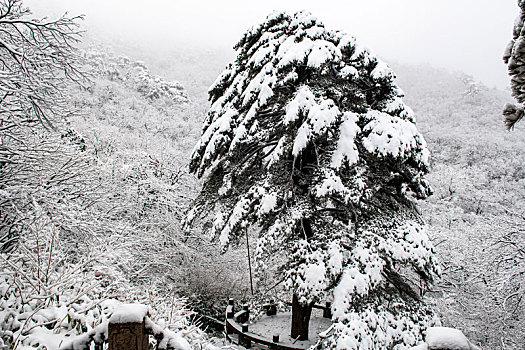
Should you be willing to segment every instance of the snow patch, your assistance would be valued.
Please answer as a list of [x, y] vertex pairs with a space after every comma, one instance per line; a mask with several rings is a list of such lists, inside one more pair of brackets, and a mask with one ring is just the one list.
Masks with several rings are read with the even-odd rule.
[[328, 252], [329, 258], [327, 265], [327, 267], [331, 273], [332, 275], [336, 275], [340, 273], [342, 271], [343, 263], [343, 254], [339, 245], [336, 241], [332, 241], [330, 244]]
[[311, 126], [312, 124], [312, 129], [315, 134], [319, 134], [334, 123], [336, 119], [339, 114], [339, 110], [335, 104], [331, 99], [323, 99], [320, 104], [315, 104], [311, 106], [308, 115], [308, 120]]
[[341, 195], [344, 197], [348, 190], [342, 182], [340, 177], [336, 175], [333, 171], [325, 171], [325, 177], [321, 183], [315, 187], [317, 197], [323, 197], [332, 194], [336, 193]]
[[294, 142], [292, 152], [293, 156], [298, 156], [303, 149], [307, 146], [309, 140], [312, 133], [310, 128], [307, 122], [304, 122], [301, 126], [297, 132]]
[[343, 121], [339, 128], [339, 136], [336, 148], [332, 156], [331, 167], [337, 169], [341, 167], [345, 158], [349, 167], [358, 162], [359, 157], [359, 153], [356, 145], [354, 141], [356, 136], [358, 135], [361, 130], [357, 124], [358, 120], [358, 115], [350, 112], [345, 112], [343, 116]]
[[372, 70], [371, 75], [371, 77], [375, 80], [383, 79], [387, 78], [394, 79], [395, 76], [393, 72], [389, 67], [387, 64], [380, 60], [378, 60], [377, 63], [376, 67]]
[[307, 109], [312, 106], [315, 102], [315, 97], [311, 90], [307, 86], [303, 86], [299, 88], [294, 98], [287, 104], [286, 108], [286, 112], [284, 120], [285, 125], [291, 123], [299, 118], [299, 113]]
[[430, 327], [427, 331], [426, 337], [426, 341], [430, 349], [439, 349], [462, 350], [471, 350], [470, 343], [464, 334], [459, 330], [453, 328], [445, 327]]
[[[370, 110], [366, 115], [367, 118], [372, 120], [362, 130], [366, 132], [370, 132], [367, 137], [363, 139], [363, 144], [368, 151], [372, 153], [376, 152], [383, 156], [390, 155], [394, 157], [404, 158], [408, 158], [413, 155], [416, 155], [421, 163], [428, 165], [428, 160], [429, 154], [423, 151], [426, 149], [426, 143], [414, 124], [412, 122], [395, 117], [385, 113], [374, 110]], [[416, 152], [420, 148], [422, 152]]]
[[258, 215], [261, 216], [270, 212], [273, 211], [277, 204], [277, 197], [273, 194], [265, 194], [261, 200], [260, 206], [258, 211]]
[[310, 52], [314, 46], [314, 42], [310, 38], [306, 37], [301, 40], [302, 41], [297, 42], [297, 36], [290, 36], [282, 43], [276, 55], [278, 62], [279, 62], [277, 66], [280, 68], [287, 66], [295, 62], [299, 63], [303, 62]]
[[116, 308], [109, 320], [110, 323], [142, 323], [151, 310], [147, 305], [141, 304], [123, 304]]
[[322, 261], [316, 261], [315, 263], [311, 263], [306, 266], [304, 270], [304, 279], [308, 286], [313, 289], [323, 289], [325, 285], [325, 281], [326, 267]]
[[351, 66], [345, 66], [340, 70], [339, 75], [340, 76], [343, 78], [353, 78], [355, 79], [359, 77], [359, 75], [358, 71], [355, 67]]
[[328, 61], [332, 61], [336, 59], [341, 57], [341, 53], [334, 44], [324, 40], [315, 41], [309, 54], [308, 53], [308, 57], [307, 66], [314, 68], [318, 68], [324, 63]]

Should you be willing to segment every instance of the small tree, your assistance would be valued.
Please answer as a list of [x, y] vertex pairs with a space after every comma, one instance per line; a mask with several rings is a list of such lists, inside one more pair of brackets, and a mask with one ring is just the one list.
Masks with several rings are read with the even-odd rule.
[[199, 217], [211, 225], [211, 234], [225, 247], [242, 237], [249, 228], [257, 230], [256, 268], [261, 270], [270, 264], [278, 264], [278, 270], [292, 296], [292, 338], [308, 339], [308, 324], [313, 303], [325, 299], [333, 299], [332, 308], [335, 331], [324, 345], [351, 349], [366, 345], [373, 349], [415, 343], [432, 316], [421, 302], [421, 291], [436, 271], [432, 247], [425, 233], [421, 217], [411, 197], [425, 198], [431, 191], [423, 176], [429, 167], [429, 154], [424, 140], [415, 127], [413, 112], [402, 101], [403, 92], [394, 84], [394, 74], [385, 64], [357, 43], [354, 37], [337, 31], [331, 31], [308, 13], [301, 12], [294, 15], [276, 13], [269, 16], [264, 23], [249, 30], [236, 46], [238, 55], [208, 90], [212, 104], [205, 121], [201, 138], [194, 149], [189, 169], [200, 177], [207, 173], [204, 187], [187, 216], [187, 225]]
[[508, 44], [503, 57], [504, 62], [508, 65], [508, 72], [511, 79], [510, 85], [512, 91], [512, 95], [520, 105], [516, 105], [511, 103], [506, 104], [503, 111], [505, 125], [509, 130], [513, 128], [516, 123], [523, 118], [524, 112], [523, 104], [525, 101], [525, 34], [523, 31], [525, 20], [525, 1], [518, 0], [518, 4], [520, 8], [520, 13], [515, 21], [513, 32], [513, 38]]

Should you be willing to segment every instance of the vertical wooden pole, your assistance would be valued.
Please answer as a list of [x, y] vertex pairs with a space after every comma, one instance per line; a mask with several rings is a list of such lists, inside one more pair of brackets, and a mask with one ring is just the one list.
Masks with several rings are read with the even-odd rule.
[[323, 317], [326, 318], [330, 318], [330, 320], [332, 316], [331, 311], [331, 304], [330, 302], [326, 302], [325, 307], [323, 310]]
[[244, 334], [248, 332], [248, 324], [244, 323], [246, 324], [242, 324], [242, 332], [243, 333], [239, 334], [239, 345], [243, 346], [248, 349], [251, 348], [251, 339]]
[[254, 295], [253, 280], [252, 276], [251, 259], [249, 246], [248, 231], [247, 229], [246, 232], [246, 241], [247, 249], [248, 261], [249, 271], [250, 283], [252, 297]]

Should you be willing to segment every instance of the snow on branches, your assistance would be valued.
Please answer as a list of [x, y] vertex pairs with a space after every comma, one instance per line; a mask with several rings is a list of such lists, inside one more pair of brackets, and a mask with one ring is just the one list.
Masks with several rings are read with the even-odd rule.
[[525, 2], [522, 0], [518, 0], [518, 4], [520, 8], [520, 13], [515, 21], [513, 31], [513, 37], [506, 48], [503, 57], [504, 62], [508, 65], [508, 73], [511, 80], [510, 84], [513, 96], [520, 105], [506, 104], [503, 111], [505, 125], [509, 130], [513, 128], [515, 124], [523, 118], [524, 112], [523, 103], [525, 103], [524, 77], [525, 53], [525, 34], [523, 31], [525, 20]]
[[79, 23], [83, 16], [71, 17], [63, 16], [54, 20], [32, 18], [30, 10], [22, 6], [22, 0], [0, 0], [0, 102], [1, 126], [3, 131], [8, 128], [19, 129], [21, 124], [32, 124], [38, 122], [51, 127], [56, 119], [60, 119], [66, 116], [71, 112], [67, 102], [67, 97], [64, 93], [65, 87], [71, 80], [80, 83], [85, 82], [85, 77], [79, 66], [80, 59], [76, 46], [80, 40], [81, 34]]
[[[363, 322], [363, 312], [376, 312], [375, 317], [392, 316], [395, 310], [381, 304], [381, 300], [395, 299], [398, 310], [420, 310], [424, 320], [427, 310], [420, 306], [420, 296], [415, 284], [430, 282], [438, 267], [432, 257], [433, 249], [411, 197], [426, 198], [432, 191], [423, 176], [429, 169], [429, 155], [424, 138], [416, 129], [413, 111], [402, 102], [403, 93], [394, 83], [395, 75], [387, 65], [358, 43], [355, 38], [342, 32], [329, 30], [308, 12], [294, 14], [272, 13], [263, 24], [249, 29], [236, 46], [238, 54], [209, 89], [211, 107], [204, 122], [202, 135], [193, 152], [189, 169], [201, 176], [206, 175], [205, 186], [187, 216], [186, 228], [198, 217], [210, 223], [212, 237], [218, 238], [223, 248], [234, 242], [250, 228], [258, 231], [256, 266], [261, 271], [279, 255], [279, 270], [287, 288], [294, 293], [302, 304], [333, 298], [334, 321], [345, 330], [354, 315]], [[419, 326], [404, 328], [411, 335], [401, 337], [383, 336], [370, 338], [370, 346], [413, 345], [418, 338]], [[351, 348], [334, 341], [329, 345]], [[400, 313], [393, 318], [405, 320]], [[415, 273], [405, 275], [405, 268]]]

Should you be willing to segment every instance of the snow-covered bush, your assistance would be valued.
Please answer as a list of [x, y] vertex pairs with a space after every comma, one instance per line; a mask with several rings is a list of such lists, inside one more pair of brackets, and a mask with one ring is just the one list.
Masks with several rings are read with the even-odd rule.
[[12, 187], [23, 188], [20, 183], [32, 185], [40, 180], [33, 177], [34, 166], [40, 159], [56, 153], [53, 144], [45, 141], [43, 130], [52, 128], [72, 112], [66, 89], [73, 82], [80, 83], [85, 81], [80, 65], [81, 61], [76, 45], [80, 38], [78, 27], [80, 17], [64, 16], [54, 20], [33, 18], [29, 9], [25, 8], [20, 0], [1, 0], [0, 5], [0, 29], [2, 33], [2, 45], [0, 45], [0, 68], [2, 75], [0, 82], [0, 90], [3, 97], [0, 101], [0, 213], [0, 252], [12, 249], [20, 234], [20, 225], [16, 210], [24, 210], [17, 201], [20, 197]]
[[[92, 244], [80, 241], [76, 242], [77, 251], [72, 251], [73, 244], [62, 223], [51, 216], [47, 207], [41, 207], [36, 201], [31, 204], [33, 216], [22, 221], [24, 231], [15, 251], [0, 254], [0, 346], [11, 349], [70, 349], [72, 342], [79, 346], [94, 338], [99, 342], [107, 338], [107, 320], [122, 302], [140, 302], [152, 306], [151, 316], [157, 323], [150, 325], [153, 331], [167, 335], [183, 344], [188, 341], [195, 345], [206, 345], [203, 333], [190, 324], [188, 318], [191, 314], [185, 307], [184, 301], [170, 291], [162, 290], [151, 284], [147, 289], [130, 280], [130, 273], [120, 265], [127, 263], [126, 245], [113, 237], [102, 244], [100, 236], [92, 235]], [[65, 214], [56, 210], [53, 214]], [[180, 346], [176, 348], [185, 349], [189, 347]]]
[[394, 74], [387, 65], [357, 43], [354, 37], [340, 32], [327, 30], [316, 18], [307, 13], [301, 12], [294, 15], [274, 13], [263, 23], [250, 29], [236, 45], [238, 55], [208, 90], [212, 104], [205, 120], [201, 137], [194, 149], [190, 166], [199, 176], [207, 175], [203, 189], [187, 217], [187, 225], [202, 220], [211, 226], [210, 235], [216, 237], [223, 248], [243, 237], [249, 227], [259, 231], [256, 254], [257, 268], [262, 271], [276, 262], [286, 288], [293, 296], [292, 337], [307, 337], [311, 303], [332, 298], [334, 332], [323, 341], [323, 346], [350, 349], [388, 347], [403, 349], [418, 342], [421, 333], [432, 321], [432, 313], [421, 303], [421, 294], [438, 269], [433, 257], [433, 249], [411, 196], [424, 198], [432, 192], [423, 177], [429, 166], [429, 153], [423, 138], [416, 129], [413, 112], [402, 101], [403, 93], [394, 83]]

